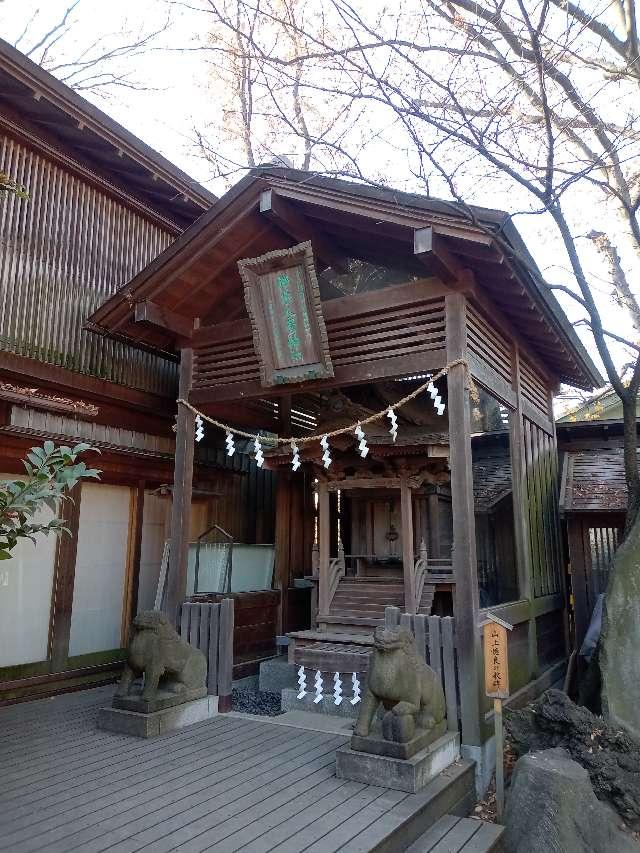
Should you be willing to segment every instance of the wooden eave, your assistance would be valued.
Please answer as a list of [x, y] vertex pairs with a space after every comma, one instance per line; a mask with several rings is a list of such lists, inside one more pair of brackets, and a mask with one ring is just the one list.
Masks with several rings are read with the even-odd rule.
[[[246, 176], [144, 270], [102, 306], [88, 319], [88, 328], [123, 337], [135, 343], [169, 350], [180, 346], [181, 336], [169, 329], [143, 328], [135, 320], [136, 304], [146, 302], [193, 323], [193, 328], [246, 317], [237, 265], [239, 259], [294, 244], [303, 238], [329, 248], [340, 257], [357, 256], [372, 262], [400, 265], [410, 275], [433, 275], [456, 287], [469, 269], [479, 291], [487, 294], [508, 320], [516, 334], [538, 355], [541, 363], [556, 380], [589, 389], [603, 381], [551, 292], [544, 292], [530, 270], [536, 267], [505, 213], [476, 208], [474, 222], [454, 203], [386, 191], [284, 169], [258, 169]], [[280, 218], [261, 214], [261, 195], [269, 192], [287, 212]]]
[[113, 184], [115, 189], [138, 200], [182, 231], [215, 201], [215, 196], [107, 115], [34, 63], [4, 40], [0, 39], [0, 125], [13, 132], [35, 147], [44, 147], [63, 155], [69, 155], [88, 171]]

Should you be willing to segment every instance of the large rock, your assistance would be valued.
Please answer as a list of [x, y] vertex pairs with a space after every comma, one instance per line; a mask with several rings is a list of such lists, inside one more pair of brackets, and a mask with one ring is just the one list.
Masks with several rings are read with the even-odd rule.
[[507, 853], [599, 853], [638, 853], [640, 846], [626, 833], [619, 829], [620, 820], [611, 809], [598, 801], [591, 786], [588, 773], [561, 748], [527, 754], [518, 760], [513, 773], [504, 819], [506, 829], [502, 840]]
[[625, 727], [636, 739], [640, 739], [640, 635], [640, 515], [625, 540], [616, 553], [613, 569], [605, 600], [599, 661], [602, 679], [602, 708], [604, 716], [614, 725]]
[[627, 824], [636, 828], [640, 826], [640, 744], [618, 728], [610, 726], [585, 708], [576, 705], [561, 691], [549, 690], [538, 700], [524, 710], [508, 713], [506, 721], [508, 735], [512, 746], [518, 756], [533, 751], [561, 747], [588, 772], [595, 793], [600, 800], [607, 801], [614, 807]]

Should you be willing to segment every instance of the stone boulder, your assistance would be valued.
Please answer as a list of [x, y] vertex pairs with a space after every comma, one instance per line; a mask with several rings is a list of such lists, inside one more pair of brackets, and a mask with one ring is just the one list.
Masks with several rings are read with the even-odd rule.
[[526, 754], [518, 760], [513, 773], [504, 816], [505, 830], [502, 842], [507, 853], [605, 853], [639, 853], [640, 847], [631, 836], [619, 828], [620, 820], [612, 810], [597, 799], [591, 786], [587, 771], [571, 759], [567, 751], [559, 748]]
[[512, 748], [518, 757], [533, 751], [561, 747], [588, 772], [593, 789], [598, 799], [608, 802], [630, 827], [640, 828], [640, 744], [620, 729], [609, 725], [585, 708], [574, 704], [563, 691], [549, 690], [535, 702], [520, 711], [508, 712], [506, 716], [507, 734]]
[[613, 725], [622, 726], [635, 738], [640, 739], [640, 634], [640, 515], [616, 553], [604, 604], [599, 660], [602, 683], [601, 701], [603, 714]]

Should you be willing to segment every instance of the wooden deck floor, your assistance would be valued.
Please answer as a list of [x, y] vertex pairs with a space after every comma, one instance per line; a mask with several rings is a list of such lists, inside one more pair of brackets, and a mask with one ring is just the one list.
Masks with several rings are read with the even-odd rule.
[[[144, 850], [150, 853], [241, 850], [286, 853], [372, 850], [406, 825], [410, 816], [428, 804], [427, 790], [415, 796], [335, 778], [335, 748], [344, 742], [344, 737], [227, 716], [223, 716], [153, 740], [144, 741], [96, 730], [97, 709], [110, 701], [111, 688], [102, 688], [0, 709], [0, 850], [15, 853], [34, 851], [52, 853], [115, 851], [122, 853]], [[452, 788], [444, 775], [441, 784]]]

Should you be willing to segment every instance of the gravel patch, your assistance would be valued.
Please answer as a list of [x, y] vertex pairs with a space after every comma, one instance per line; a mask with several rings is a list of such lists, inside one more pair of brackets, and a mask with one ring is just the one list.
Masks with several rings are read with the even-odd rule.
[[232, 707], [234, 711], [259, 715], [270, 716], [276, 716], [284, 713], [281, 708], [281, 696], [277, 693], [261, 692], [257, 690], [241, 690], [233, 687], [232, 694]]

